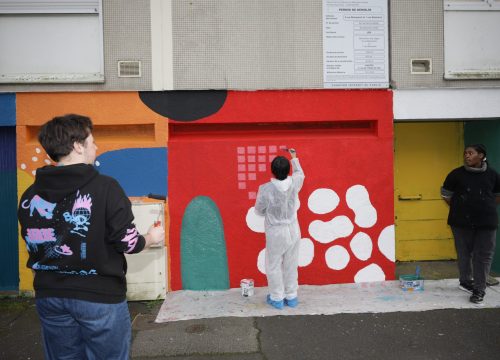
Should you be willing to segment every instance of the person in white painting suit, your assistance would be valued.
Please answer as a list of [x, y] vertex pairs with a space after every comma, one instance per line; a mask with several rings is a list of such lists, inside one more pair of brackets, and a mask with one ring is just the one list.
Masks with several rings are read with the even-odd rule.
[[266, 253], [265, 267], [268, 283], [269, 292], [266, 303], [278, 309], [283, 309], [284, 305], [294, 307], [298, 305], [298, 266], [299, 248], [301, 236], [300, 229], [297, 218], [298, 201], [298, 194], [302, 187], [305, 177], [294, 149], [289, 149], [292, 166], [292, 175], [288, 176], [290, 169], [290, 161], [281, 155], [274, 158], [271, 164], [271, 169], [275, 178], [259, 187], [254, 211], [259, 215], [265, 217]]

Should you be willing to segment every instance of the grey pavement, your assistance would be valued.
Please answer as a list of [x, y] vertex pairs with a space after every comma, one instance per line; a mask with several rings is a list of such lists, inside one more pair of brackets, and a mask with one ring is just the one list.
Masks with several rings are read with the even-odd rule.
[[[498, 359], [500, 352], [500, 308], [450, 309], [415, 312], [402, 312], [350, 314], [249, 317], [226, 317], [168, 322], [159, 324], [154, 322], [162, 302], [130, 302], [129, 306], [133, 321], [133, 339], [131, 355], [132, 359], [170, 359], [183, 360], [224, 359], [228, 360], [337, 359]], [[6, 297], [0, 300], [0, 359], [43, 359], [39, 323], [32, 299]], [[456, 278], [455, 262], [422, 262], [422, 272], [426, 279]], [[398, 264], [397, 274], [412, 273], [417, 263]]]

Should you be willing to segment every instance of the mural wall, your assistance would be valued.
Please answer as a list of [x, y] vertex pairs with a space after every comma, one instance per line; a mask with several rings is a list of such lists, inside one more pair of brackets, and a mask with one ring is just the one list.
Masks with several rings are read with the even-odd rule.
[[[385, 90], [361, 91], [312, 91], [260, 91], [256, 92], [198, 91], [99, 93], [33, 93], [17, 94], [17, 160], [18, 192], [22, 193], [33, 181], [38, 167], [51, 163], [36, 139], [40, 125], [54, 116], [67, 113], [80, 113], [91, 117], [95, 123], [94, 134], [98, 148], [97, 168], [100, 172], [115, 177], [123, 186], [128, 196], [142, 196], [152, 193], [168, 196], [169, 285], [171, 289], [225, 289], [238, 286], [242, 278], [254, 278], [257, 286], [266, 286], [264, 270], [265, 246], [263, 220], [252, 212], [258, 186], [271, 178], [269, 163], [287, 147], [296, 147], [307, 178], [300, 196], [301, 205], [298, 214], [302, 232], [299, 278], [302, 284], [322, 284], [387, 280], [394, 278], [393, 175], [392, 93]], [[19, 268], [21, 273], [20, 291], [31, 290], [32, 277], [25, 266], [27, 255], [24, 243], [20, 242]]]
[[[220, 289], [239, 286], [240, 279], [254, 277], [257, 286], [266, 286], [264, 270], [265, 246], [263, 219], [256, 216], [253, 211], [258, 186], [271, 178], [269, 163], [277, 155], [284, 154], [282, 148], [296, 147], [306, 178], [300, 197], [301, 204], [298, 214], [302, 232], [299, 278], [301, 284], [320, 284], [377, 281], [394, 278], [393, 176], [392, 145], [392, 92], [383, 91], [272, 91], [213, 93], [212, 110], [193, 112], [188, 105], [183, 112], [179, 104], [204, 103], [206, 99], [196, 100], [196, 94], [177, 92], [181, 98], [174, 114], [169, 106], [158, 106], [155, 110], [170, 117], [169, 129], [169, 184], [171, 267], [171, 289]], [[151, 102], [168, 104], [173, 102], [168, 93], [157, 93]]]
[[[16, 94], [17, 116], [17, 171], [19, 196], [33, 182], [37, 168], [50, 164], [50, 160], [37, 141], [38, 132], [41, 125], [55, 116], [70, 113], [82, 114], [92, 118], [94, 125], [94, 137], [98, 146], [97, 169], [102, 173], [116, 178], [122, 185], [128, 196], [144, 196], [152, 193], [167, 196], [167, 151], [166, 147], [167, 137], [167, 120], [151, 110], [141, 101], [137, 92], [115, 93], [20, 93]], [[27, 253], [23, 240], [19, 237], [19, 259], [20, 279], [19, 290], [23, 291], [32, 290], [32, 274], [26, 267]]]

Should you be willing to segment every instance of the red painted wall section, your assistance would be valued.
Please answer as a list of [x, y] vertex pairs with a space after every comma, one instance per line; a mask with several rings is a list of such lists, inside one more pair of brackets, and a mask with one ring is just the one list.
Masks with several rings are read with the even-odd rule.
[[229, 92], [224, 106], [215, 114], [194, 122], [169, 121], [169, 183], [171, 279], [171, 290], [182, 289], [180, 236], [184, 211], [191, 200], [197, 196], [208, 196], [218, 206], [222, 219], [227, 250], [230, 286], [238, 287], [242, 278], [253, 278], [258, 286], [267, 286], [263, 268], [262, 251], [265, 247], [265, 236], [251, 215], [258, 186], [271, 179], [270, 162], [274, 156], [286, 154], [279, 147], [295, 147], [307, 179], [299, 196], [301, 204], [298, 215], [302, 236], [299, 282], [303, 284], [324, 284], [375, 281], [394, 278], [393, 191], [393, 151], [392, 92], [385, 90], [319, 90], [315, 91], [279, 91]]

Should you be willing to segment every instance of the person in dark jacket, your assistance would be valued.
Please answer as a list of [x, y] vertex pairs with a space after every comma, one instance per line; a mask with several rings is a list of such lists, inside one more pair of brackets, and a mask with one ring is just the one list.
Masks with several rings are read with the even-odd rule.
[[500, 175], [487, 164], [486, 157], [486, 147], [481, 144], [467, 146], [464, 151], [464, 165], [451, 171], [447, 176], [441, 189], [441, 194], [443, 198], [450, 206], [448, 221], [453, 233], [457, 253], [459, 273], [459, 288], [472, 294], [469, 301], [478, 304], [482, 302], [485, 295], [486, 281], [490, 271], [495, 249], [498, 224], [498, 218], [496, 206], [500, 203]]
[[99, 174], [93, 166], [97, 148], [92, 135], [93, 125], [88, 117], [71, 114], [54, 118], [41, 127], [38, 139], [50, 158], [56, 162], [58, 166], [47, 166], [37, 169], [35, 181], [21, 196], [18, 213], [22, 237], [25, 241], [29, 255], [27, 266], [33, 270], [36, 307], [41, 323], [45, 357], [49, 359], [128, 359], [131, 336], [131, 323], [126, 297], [126, 260], [124, 254], [138, 253], [146, 247], [164, 242], [164, 228], [152, 226], [144, 236], [139, 234], [134, 224], [130, 201], [116, 180], [110, 177]]

